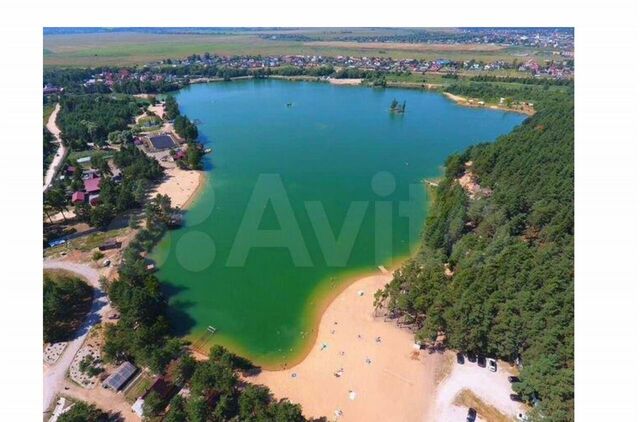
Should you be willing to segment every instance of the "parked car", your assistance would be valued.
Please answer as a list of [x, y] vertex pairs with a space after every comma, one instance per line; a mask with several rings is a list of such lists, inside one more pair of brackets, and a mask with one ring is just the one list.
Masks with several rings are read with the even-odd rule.
[[476, 420], [477, 412], [474, 408], [470, 408], [468, 409], [467, 418], [467, 422], [473, 422]]
[[458, 352], [456, 355], [457, 363], [460, 364], [464, 364], [465, 360], [464, 355], [462, 352]]
[[526, 415], [522, 413], [518, 413], [517, 416], [517, 420], [520, 422], [525, 422], [529, 421], [529, 419]]
[[497, 363], [495, 359], [488, 359], [488, 363], [489, 369], [491, 372], [497, 372]]
[[477, 360], [477, 358], [475, 354], [473, 353], [467, 353], [467, 360], [470, 362], [475, 363]]
[[485, 366], [486, 368], [486, 358], [483, 356], [479, 355], [477, 358], [477, 365], [484, 368]]
[[510, 399], [513, 401], [519, 402], [523, 402], [523, 401], [522, 397], [518, 394], [514, 393], [512, 394], [510, 394]]
[[516, 383], [520, 382], [520, 381], [519, 377], [515, 376], [509, 376], [508, 379], [509, 382], [512, 383]]

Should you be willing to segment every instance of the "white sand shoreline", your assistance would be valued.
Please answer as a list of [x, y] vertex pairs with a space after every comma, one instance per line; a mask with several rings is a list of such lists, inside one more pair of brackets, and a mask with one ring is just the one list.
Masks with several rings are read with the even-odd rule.
[[165, 168], [165, 177], [163, 181], [151, 191], [151, 198], [158, 194], [167, 195], [170, 197], [172, 205], [183, 210], [187, 209], [197, 197], [204, 185], [206, 176], [204, 171], [190, 170], [184, 170], [177, 167]]
[[[309, 417], [325, 416], [334, 420], [337, 410], [343, 411], [339, 421], [386, 421], [390, 420], [417, 421], [430, 420], [435, 408], [435, 371], [441, 356], [418, 352], [413, 348], [414, 336], [409, 330], [399, 328], [392, 322], [385, 322], [383, 317], [373, 317], [373, 294], [393, 279], [392, 273], [365, 276], [355, 281], [344, 289], [326, 308], [319, 323], [317, 337], [311, 350], [301, 362], [293, 367], [279, 371], [262, 371], [258, 376], [246, 378], [250, 382], [267, 385], [278, 398], [287, 398], [292, 402], [301, 404], [304, 412]], [[335, 374], [340, 369], [344, 370], [338, 378]]]
[[343, 79], [329, 78], [328, 80], [330, 84], [337, 85], [359, 85], [362, 83], [362, 79]]

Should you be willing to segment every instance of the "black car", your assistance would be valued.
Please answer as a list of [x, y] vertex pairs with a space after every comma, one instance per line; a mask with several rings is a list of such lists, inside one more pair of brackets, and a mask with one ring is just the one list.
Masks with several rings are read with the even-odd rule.
[[467, 417], [467, 422], [473, 422], [476, 420], [477, 412], [475, 409], [469, 407]]
[[457, 363], [460, 364], [464, 364], [465, 360], [464, 355], [462, 352], [458, 352], [456, 355]]
[[480, 354], [477, 359], [477, 365], [484, 368], [485, 366], [486, 368], [486, 358], [484, 356], [480, 356]]
[[509, 382], [512, 383], [516, 383], [520, 382], [520, 379], [516, 376], [509, 376], [508, 379]]
[[519, 402], [523, 402], [523, 401], [522, 397], [518, 394], [510, 394], [510, 399], [513, 401]]
[[475, 363], [477, 359], [476, 355], [472, 353], [467, 353], [467, 360], [470, 362]]

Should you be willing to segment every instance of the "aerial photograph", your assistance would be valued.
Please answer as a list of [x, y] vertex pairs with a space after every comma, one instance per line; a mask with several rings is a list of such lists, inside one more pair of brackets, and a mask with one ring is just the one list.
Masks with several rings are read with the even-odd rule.
[[443, 422], [574, 421], [574, 27], [43, 27], [42, 32], [42, 250], [42, 304], [43, 421], [262, 422]]

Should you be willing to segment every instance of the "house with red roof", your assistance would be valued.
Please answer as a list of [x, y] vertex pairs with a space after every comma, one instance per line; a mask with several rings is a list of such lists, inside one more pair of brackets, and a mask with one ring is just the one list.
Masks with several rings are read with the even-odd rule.
[[174, 158], [177, 160], [180, 160], [185, 159], [187, 155], [185, 150], [180, 150], [177, 152], [176, 153]]
[[86, 194], [94, 194], [99, 193], [100, 189], [100, 184], [101, 178], [99, 177], [94, 177], [96, 178], [92, 178], [85, 180], [84, 181], [84, 186]]
[[72, 194], [71, 201], [73, 204], [84, 203], [85, 201], [85, 193], [81, 191], [77, 191]]

